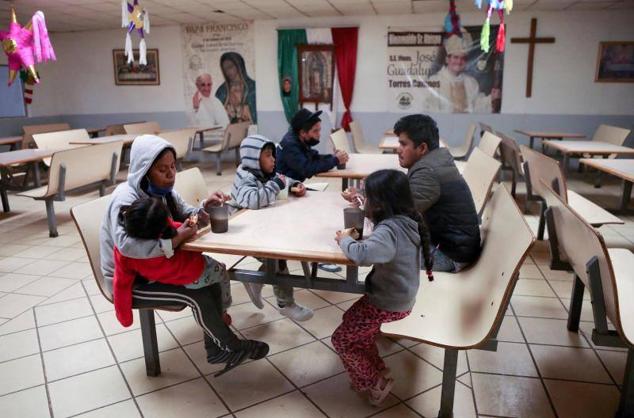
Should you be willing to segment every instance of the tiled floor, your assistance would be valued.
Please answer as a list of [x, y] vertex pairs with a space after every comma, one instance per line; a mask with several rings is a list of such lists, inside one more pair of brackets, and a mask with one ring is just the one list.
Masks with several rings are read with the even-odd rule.
[[[115, 319], [112, 308], [95, 285], [79, 236], [70, 220], [69, 207], [98, 197], [96, 192], [69, 195], [66, 202], [56, 202], [60, 236], [54, 239], [48, 238], [44, 204], [10, 194], [12, 213], [0, 215], [0, 417], [177, 417], [362, 417], [399, 418], [435, 416], [438, 412], [442, 371], [442, 349], [405, 340], [393, 341], [383, 338], [379, 342], [380, 350], [398, 382], [382, 408], [373, 408], [350, 390], [343, 368], [331, 345], [330, 337], [345, 311], [358, 296], [333, 292], [297, 290], [298, 301], [316, 310], [314, 319], [296, 324], [277, 313], [270, 288], [264, 289], [268, 304], [262, 312], [251, 305], [240, 283], [233, 284], [234, 306], [230, 309], [236, 331], [245, 337], [263, 339], [271, 345], [271, 352], [265, 360], [249, 362], [216, 379], [212, 374], [220, 368], [206, 363], [201, 341], [203, 336], [188, 312], [158, 312], [157, 325], [162, 375], [151, 379], [145, 375], [138, 316], [133, 327], [124, 330]], [[540, 242], [524, 265], [510, 306], [499, 333], [498, 352], [472, 350], [459, 356], [455, 406], [455, 417], [612, 417], [617, 406], [626, 353], [622, 350], [593, 346], [588, 337], [592, 327], [589, 303], [584, 303], [582, 334], [568, 333], [565, 325], [572, 281], [571, 274], [549, 271], [546, 247]], [[615, 181], [595, 190], [589, 177], [571, 181], [570, 187], [614, 208], [621, 190]], [[625, 226], [601, 228], [608, 242], [634, 248], [634, 217], [625, 217]], [[208, 167], [205, 173], [209, 188], [228, 191], [235, 171], [228, 166], [221, 177], [215, 176]], [[530, 226], [536, 227], [537, 218], [529, 215]], [[330, 189], [337, 190], [339, 186], [333, 181]]]

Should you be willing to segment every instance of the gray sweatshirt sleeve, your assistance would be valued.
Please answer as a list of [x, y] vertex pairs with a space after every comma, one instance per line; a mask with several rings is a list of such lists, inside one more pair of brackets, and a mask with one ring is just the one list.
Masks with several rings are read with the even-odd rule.
[[384, 225], [378, 225], [373, 231], [370, 237], [361, 241], [357, 241], [349, 237], [345, 237], [339, 244], [345, 255], [357, 265], [367, 266], [378, 263], [386, 263], [394, 259], [396, 255], [396, 236], [390, 228]]
[[271, 205], [275, 200], [277, 195], [281, 189], [279, 184], [274, 179], [270, 180], [263, 184], [258, 181], [253, 175], [248, 175], [243, 178], [238, 186], [234, 197], [239, 206], [243, 208], [254, 209], [259, 209]]

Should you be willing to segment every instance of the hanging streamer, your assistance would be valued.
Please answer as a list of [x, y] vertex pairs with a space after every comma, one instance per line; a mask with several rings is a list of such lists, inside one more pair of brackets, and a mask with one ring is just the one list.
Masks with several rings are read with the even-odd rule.
[[498, 9], [498, 14], [500, 21], [500, 23], [497, 35], [496, 44], [496, 50], [499, 52], [504, 52], [505, 48], [505, 30], [504, 15], [502, 9]]
[[[507, 14], [512, 10], [513, 4], [513, 0], [485, 0], [488, 4], [486, 18], [482, 27], [480, 43], [480, 47], [484, 52], [488, 52], [490, 49], [490, 35], [491, 15], [493, 10], [496, 10], [500, 20], [500, 23], [496, 40], [496, 50], [499, 52], [503, 52], [505, 48], [505, 32], [504, 15], [503, 11], [506, 10]], [[482, 0], [476, 0], [475, 5], [482, 9]]]

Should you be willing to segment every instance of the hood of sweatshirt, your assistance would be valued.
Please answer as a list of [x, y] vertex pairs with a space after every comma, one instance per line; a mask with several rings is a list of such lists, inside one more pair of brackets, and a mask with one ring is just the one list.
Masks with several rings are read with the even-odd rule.
[[248, 135], [242, 142], [239, 149], [240, 157], [240, 168], [255, 175], [257, 178], [267, 180], [275, 175], [275, 172], [266, 174], [262, 172], [259, 160], [263, 149], [267, 144], [271, 144], [273, 147], [273, 157], [275, 158], [276, 147], [274, 142], [261, 135]]
[[419, 235], [418, 223], [411, 218], [407, 216], [403, 215], [398, 215], [391, 218], [382, 221], [382, 223], [401, 233], [398, 234], [405, 237], [413, 243], [414, 245], [419, 246], [421, 245], [420, 234]]
[[130, 153], [130, 163], [128, 173], [127, 182], [137, 193], [142, 194], [141, 183], [145, 177], [159, 154], [168, 148], [175, 149], [168, 141], [154, 135], [140, 135], [133, 141]]

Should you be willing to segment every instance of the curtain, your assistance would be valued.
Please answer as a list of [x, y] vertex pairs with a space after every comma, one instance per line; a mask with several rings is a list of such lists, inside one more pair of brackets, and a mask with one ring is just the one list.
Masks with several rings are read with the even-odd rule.
[[[297, 45], [303, 44], [307, 43], [306, 31], [303, 29], [292, 29], [288, 30], [278, 30], [278, 69], [280, 92], [282, 102], [286, 118], [289, 123], [293, 116], [299, 109], [299, 88], [297, 56]], [[291, 85], [291, 89], [290, 94], [285, 94], [283, 87], [284, 79], [290, 79]]]
[[358, 28], [332, 28], [332, 32], [333, 42], [335, 46], [335, 55], [339, 84], [345, 109], [345, 112], [341, 121], [341, 125], [346, 131], [350, 131], [349, 124], [352, 120], [350, 112], [350, 107], [352, 100], [354, 86], [357, 56]]

